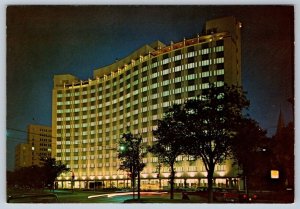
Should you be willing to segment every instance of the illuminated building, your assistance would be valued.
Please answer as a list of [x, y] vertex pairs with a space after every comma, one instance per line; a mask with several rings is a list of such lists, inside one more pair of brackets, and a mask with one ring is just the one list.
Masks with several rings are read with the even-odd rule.
[[[126, 173], [119, 170], [118, 151], [118, 141], [128, 127], [133, 134], [141, 134], [144, 145], [151, 145], [154, 140], [151, 131], [157, 127], [157, 120], [162, 118], [164, 112], [174, 103], [183, 103], [186, 99], [201, 95], [202, 91], [209, 88], [209, 83], [214, 83], [217, 87], [226, 84], [241, 85], [241, 39], [240, 34], [241, 24], [232, 17], [218, 19], [207, 21], [204, 34], [166, 45], [159, 41], [143, 46], [124, 58], [110, 65], [94, 70], [93, 78], [83, 81], [70, 74], [54, 76], [54, 81], [52, 113], [52, 134], [56, 141], [53, 151], [54, 157], [67, 165], [75, 175], [75, 188], [82, 188], [98, 186], [112, 187], [110, 186], [122, 187], [127, 186], [129, 181]], [[200, 160], [195, 161], [184, 156], [180, 156], [176, 164], [176, 186], [201, 186], [206, 184], [206, 174], [204, 166]], [[157, 158], [148, 154], [142, 161], [147, 164], [141, 175], [141, 182], [142, 188], [153, 188], [158, 185]], [[237, 175], [237, 169], [232, 169], [229, 161], [221, 165], [216, 165], [216, 184], [231, 184]], [[169, 167], [164, 167], [160, 169], [161, 186], [168, 186]], [[58, 177], [58, 187], [68, 187], [71, 176], [71, 172]]]
[[44, 158], [51, 157], [52, 139], [52, 131], [51, 127], [40, 125], [36, 125], [30, 124], [27, 128], [27, 143], [17, 145], [16, 150], [16, 162], [15, 166], [16, 168], [32, 166], [33, 165], [41, 166], [42, 165], [41, 158]]

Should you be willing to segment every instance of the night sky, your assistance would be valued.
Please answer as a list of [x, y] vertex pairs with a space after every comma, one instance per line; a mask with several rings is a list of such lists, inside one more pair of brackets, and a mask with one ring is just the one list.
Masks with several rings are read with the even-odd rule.
[[41, 7], [33, 6], [24, 6], [22, 7], [7, 7], [7, 15], [7, 115], [7, 169], [14, 169], [14, 163], [15, 145], [26, 141], [27, 124], [38, 124], [51, 126], [51, 113], [53, 80], [54, 74], [71, 74], [85, 80], [93, 77], [93, 70], [112, 63], [117, 59], [125, 57], [138, 48], [155, 40], [159, 40], [166, 44], [183, 40], [184, 37], [189, 38], [201, 34], [205, 21], [225, 16], [234, 16], [243, 23], [242, 34], [242, 80], [243, 86], [251, 103], [248, 113], [267, 131], [269, 136], [274, 134], [280, 109], [282, 110], [286, 123], [293, 120], [293, 107], [286, 99], [294, 97], [294, 7], [282, 6], [160, 6], [75, 6], [63, 7], [45, 6]]

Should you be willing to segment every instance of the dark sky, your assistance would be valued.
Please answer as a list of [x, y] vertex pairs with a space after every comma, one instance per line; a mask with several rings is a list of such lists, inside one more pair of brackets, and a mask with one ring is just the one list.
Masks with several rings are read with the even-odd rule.
[[293, 120], [292, 107], [286, 100], [294, 96], [294, 8], [289, 6], [145, 6], [73, 6], [65, 7], [45, 6], [41, 7], [33, 6], [25, 6], [15, 7], [9, 6], [7, 10], [7, 134], [8, 140], [7, 147], [8, 169], [12, 169], [14, 165], [14, 149], [16, 144], [25, 142], [27, 125], [34, 124], [51, 125], [51, 102], [53, 83], [53, 75], [58, 74], [72, 74], [83, 80], [92, 78], [94, 69], [113, 63], [116, 58], [123, 58], [141, 46], [159, 40], [167, 44], [171, 41], [181, 41], [184, 37], [189, 38], [201, 34], [205, 21], [229, 15], [234, 16], [243, 23], [242, 34], [242, 80], [244, 89], [248, 92], [247, 96], [250, 100], [251, 104], [249, 111], [250, 116], [258, 121], [263, 128], [271, 135], [275, 132], [280, 109], [282, 110], [286, 122]]

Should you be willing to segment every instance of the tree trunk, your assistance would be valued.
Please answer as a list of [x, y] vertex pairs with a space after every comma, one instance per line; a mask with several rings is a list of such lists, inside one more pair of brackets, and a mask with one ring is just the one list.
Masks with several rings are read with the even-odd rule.
[[208, 185], [208, 201], [209, 203], [213, 203], [213, 179], [214, 169], [214, 165], [209, 166], [210, 169], [209, 169], [207, 177]]
[[140, 170], [138, 173], [138, 200], [140, 200]]
[[132, 174], [131, 180], [132, 182], [131, 181], [132, 185], [133, 199], [135, 199], [135, 177], [133, 171]]
[[172, 164], [171, 168], [170, 183], [170, 199], [174, 199], [174, 184], [175, 174], [174, 167]]

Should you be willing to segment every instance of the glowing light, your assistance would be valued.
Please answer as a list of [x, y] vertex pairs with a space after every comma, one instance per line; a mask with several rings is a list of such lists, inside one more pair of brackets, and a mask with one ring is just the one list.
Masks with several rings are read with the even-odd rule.
[[164, 177], [168, 177], [170, 175], [167, 173], [162, 173], [163, 178]]
[[191, 177], [195, 177], [196, 173], [197, 172], [188, 172], [188, 175]]
[[271, 179], [279, 179], [279, 171], [277, 170], [271, 170]]
[[[92, 198], [101, 197], [107, 197], [109, 198], [117, 196], [131, 195], [133, 193], [131, 192], [122, 192], [118, 193], [111, 193], [98, 195], [94, 195], [88, 196], [88, 199]], [[167, 192], [142, 192], [139, 194], [144, 195], [158, 195], [167, 194]]]
[[182, 175], [182, 173], [176, 173], [175, 176], [177, 177], [181, 177]]
[[220, 171], [216, 173], [218, 174], [218, 175], [222, 177], [225, 176], [225, 172], [224, 171]]

